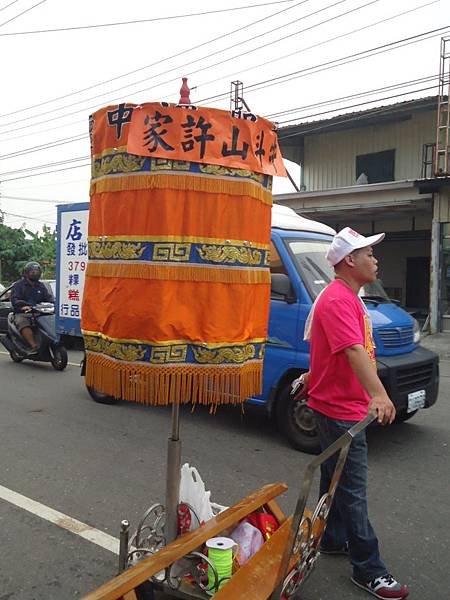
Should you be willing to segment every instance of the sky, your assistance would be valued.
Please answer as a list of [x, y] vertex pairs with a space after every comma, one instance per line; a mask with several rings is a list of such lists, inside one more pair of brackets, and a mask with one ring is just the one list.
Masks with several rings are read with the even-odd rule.
[[[243, 81], [245, 100], [251, 111], [283, 126], [320, 119], [348, 112], [436, 94], [437, 90], [441, 36], [450, 34], [450, 2], [444, 0], [307, 0], [300, 1], [236, 0], [220, 3], [209, 0], [152, 2], [143, 0], [127, 3], [111, 0], [0, 0], [0, 50], [2, 58], [2, 92], [0, 96], [0, 208], [5, 214], [5, 225], [37, 231], [44, 225], [56, 225], [56, 204], [89, 201], [89, 160], [88, 115], [106, 105], [122, 102], [178, 101], [182, 76], [188, 77], [192, 103], [229, 110], [231, 81]], [[274, 194], [295, 191], [288, 179], [275, 178]], [[294, 180], [299, 181], [299, 166], [285, 162]], [[416, 37], [440, 28], [446, 29]]]

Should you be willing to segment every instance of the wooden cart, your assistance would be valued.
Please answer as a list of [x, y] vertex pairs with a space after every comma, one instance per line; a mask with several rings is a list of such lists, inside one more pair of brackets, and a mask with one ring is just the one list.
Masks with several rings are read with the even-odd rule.
[[[176, 598], [190, 598], [202, 600], [212, 597], [216, 600], [235, 600], [239, 598], [255, 600], [270, 600], [292, 599], [311, 572], [320, 554], [319, 548], [331, 505], [353, 437], [373, 421], [375, 417], [370, 416], [353, 427], [327, 449], [309, 463], [304, 474], [295, 511], [291, 517], [286, 518], [275, 499], [288, 489], [284, 483], [269, 484], [219, 514], [192, 532], [183, 535], [146, 557], [94, 591], [85, 596], [83, 600], [138, 600], [143, 597], [139, 586], [151, 581], [154, 589]], [[229, 530], [250, 514], [260, 509], [274, 515], [279, 524], [279, 528], [246, 563], [237, 570], [220, 590], [217, 578], [214, 589], [208, 589], [205, 579], [205, 571], [198, 568], [199, 562], [209, 561], [202, 553], [203, 546], [207, 540]], [[322, 496], [312, 512], [308, 510], [306, 506], [315, 473], [322, 463], [335, 453], [339, 453], [332, 481], [328, 492]], [[134, 550], [128, 547], [128, 556], [133, 556]]]

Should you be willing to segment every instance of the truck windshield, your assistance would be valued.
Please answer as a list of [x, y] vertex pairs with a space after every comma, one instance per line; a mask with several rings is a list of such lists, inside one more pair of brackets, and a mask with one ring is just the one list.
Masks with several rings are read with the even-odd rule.
[[[334, 269], [330, 266], [325, 257], [326, 252], [329, 246], [329, 242], [314, 240], [292, 240], [288, 242], [290, 251], [294, 257], [297, 268], [304, 283], [313, 301], [323, 288], [334, 279]], [[365, 285], [360, 291], [359, 295], [365, 300], [381, 303], [382, 302], [391, 302], [380, 281], [378, 280]]]

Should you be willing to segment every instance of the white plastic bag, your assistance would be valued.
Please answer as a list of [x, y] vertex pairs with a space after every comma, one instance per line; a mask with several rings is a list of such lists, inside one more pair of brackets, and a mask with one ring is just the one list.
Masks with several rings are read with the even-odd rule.
[[194, 529], [204, 522], [212, 518], [217, 511], [214, 512], [210, 500], [211, 491], [206, 491], [204, 483], [198, 471], [195, 467], [191, 467], [187, 462], [181, 468], [180, 491], [180, 502], [185, 503], [192, 508], [201, 523], [197, 523], [195, 517], [192, 520], [190, 530]]

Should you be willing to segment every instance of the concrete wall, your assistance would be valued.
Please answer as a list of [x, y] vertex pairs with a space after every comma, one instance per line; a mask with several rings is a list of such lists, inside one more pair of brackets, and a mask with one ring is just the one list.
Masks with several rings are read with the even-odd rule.
[[392, 241], [386, 240], [374, 248], [374, 253], [378, 260], [380, 269], [379, 276], [382, 281], [385, 288], [400, 289], [399, 295], [391, 294], [403, 303], [403, 306], [406, 302], [406, 286], [407, 264], [407, 258], [412, 257], [430, 257], [431, 253], [431, 245], [430, 241], [421, 240], [413, 241]]
[[421, 177], [423, 144], [435, 142], [436, 111], [425, 112], [413, 114], [411, 119], [400, 122], [309, 136], [305, 138], [303, 175], [306, 191], [310, 191], [350, 186], [355, 184], [356, 174], [356, 156], [395, 148], [395, 180], [412, 180]]

